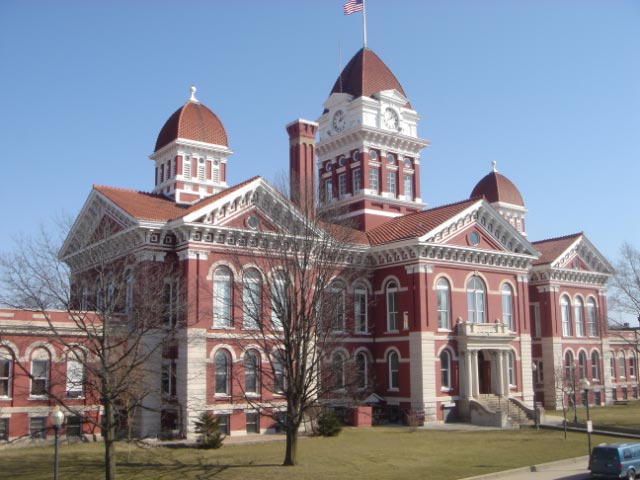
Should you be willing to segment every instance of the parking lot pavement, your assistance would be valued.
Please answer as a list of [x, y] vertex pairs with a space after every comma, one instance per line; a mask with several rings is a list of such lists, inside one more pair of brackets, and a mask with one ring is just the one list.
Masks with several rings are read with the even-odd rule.
[[586, 468], [588, 460], [589, 459], [585, 456], [545, 464], [537, 465], [506, 471], [493, 473], [470, 478], [465, 480], [483, 480], [498, 479], [521, 480], [586, 480], [591, 478], [589, 472]]

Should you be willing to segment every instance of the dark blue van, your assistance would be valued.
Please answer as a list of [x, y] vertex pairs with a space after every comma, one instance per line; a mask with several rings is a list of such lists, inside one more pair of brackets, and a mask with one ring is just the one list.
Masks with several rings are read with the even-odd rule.
[[596, 446], [592, 451], [589, 463], [589, 469], [593, 477], [600, 478], [619, 478], [633, 480], [640, 477], [640, 443], [615, 443], [611, 444], [604, 444]]

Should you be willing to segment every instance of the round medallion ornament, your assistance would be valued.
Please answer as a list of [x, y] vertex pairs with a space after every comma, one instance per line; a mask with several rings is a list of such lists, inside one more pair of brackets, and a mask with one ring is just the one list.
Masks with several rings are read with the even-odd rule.
[[480, 242], [480, 236], [475, 230], [468, 235], [468, 241], [471, 246], [477, 246]]
[[256, 216], [250, 215], [252, 216], [247, 217], [246, 223], [248, 227], [255, 230], [258, 229], [259, 225], [259, 220]]

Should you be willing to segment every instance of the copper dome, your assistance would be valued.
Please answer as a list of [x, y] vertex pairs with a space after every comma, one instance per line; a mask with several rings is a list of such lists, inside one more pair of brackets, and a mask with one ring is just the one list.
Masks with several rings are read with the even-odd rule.
[[472, 192], [470, 198], [475, 198], [484, 197], [489, 203], [501, 202], [524, 207], [524, 202], [521, 194], [514, 184], [506, 177], [496, 171], [492, 171], [477, 183]]

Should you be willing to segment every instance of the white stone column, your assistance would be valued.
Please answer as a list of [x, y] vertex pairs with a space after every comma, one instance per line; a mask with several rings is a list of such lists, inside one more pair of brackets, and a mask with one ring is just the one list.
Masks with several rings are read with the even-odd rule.
[[502, 351], [500, 352], [502, 359], [503, 371], [502, 376], [503, 374], [502, 393], [503, 395], [509, 397], [509, 376], [508, 367], [509, 369], [508, 362], [508, 351]]
[[475, 398], [479, 397], [479, 382], [478, 359], [478, 351], [473, 351], [471, 352], [472, 388], [472, 396]]
[[504, 386], [505, 382], [504, 375], [504, 359], [502, 351], [497, 351], [496, 354], [497, 364], [498, 378], [497, 387], [495, 392], [500, 395], [504, 393]]
[[463, 358], [464, 359], [463, 364], [464, 368], [460, 376], [461, 386], [463, 391], [462, 396], [468, 398], [472, 396], [471, 356], [470, 351], [466, 351], [462, 352]]

